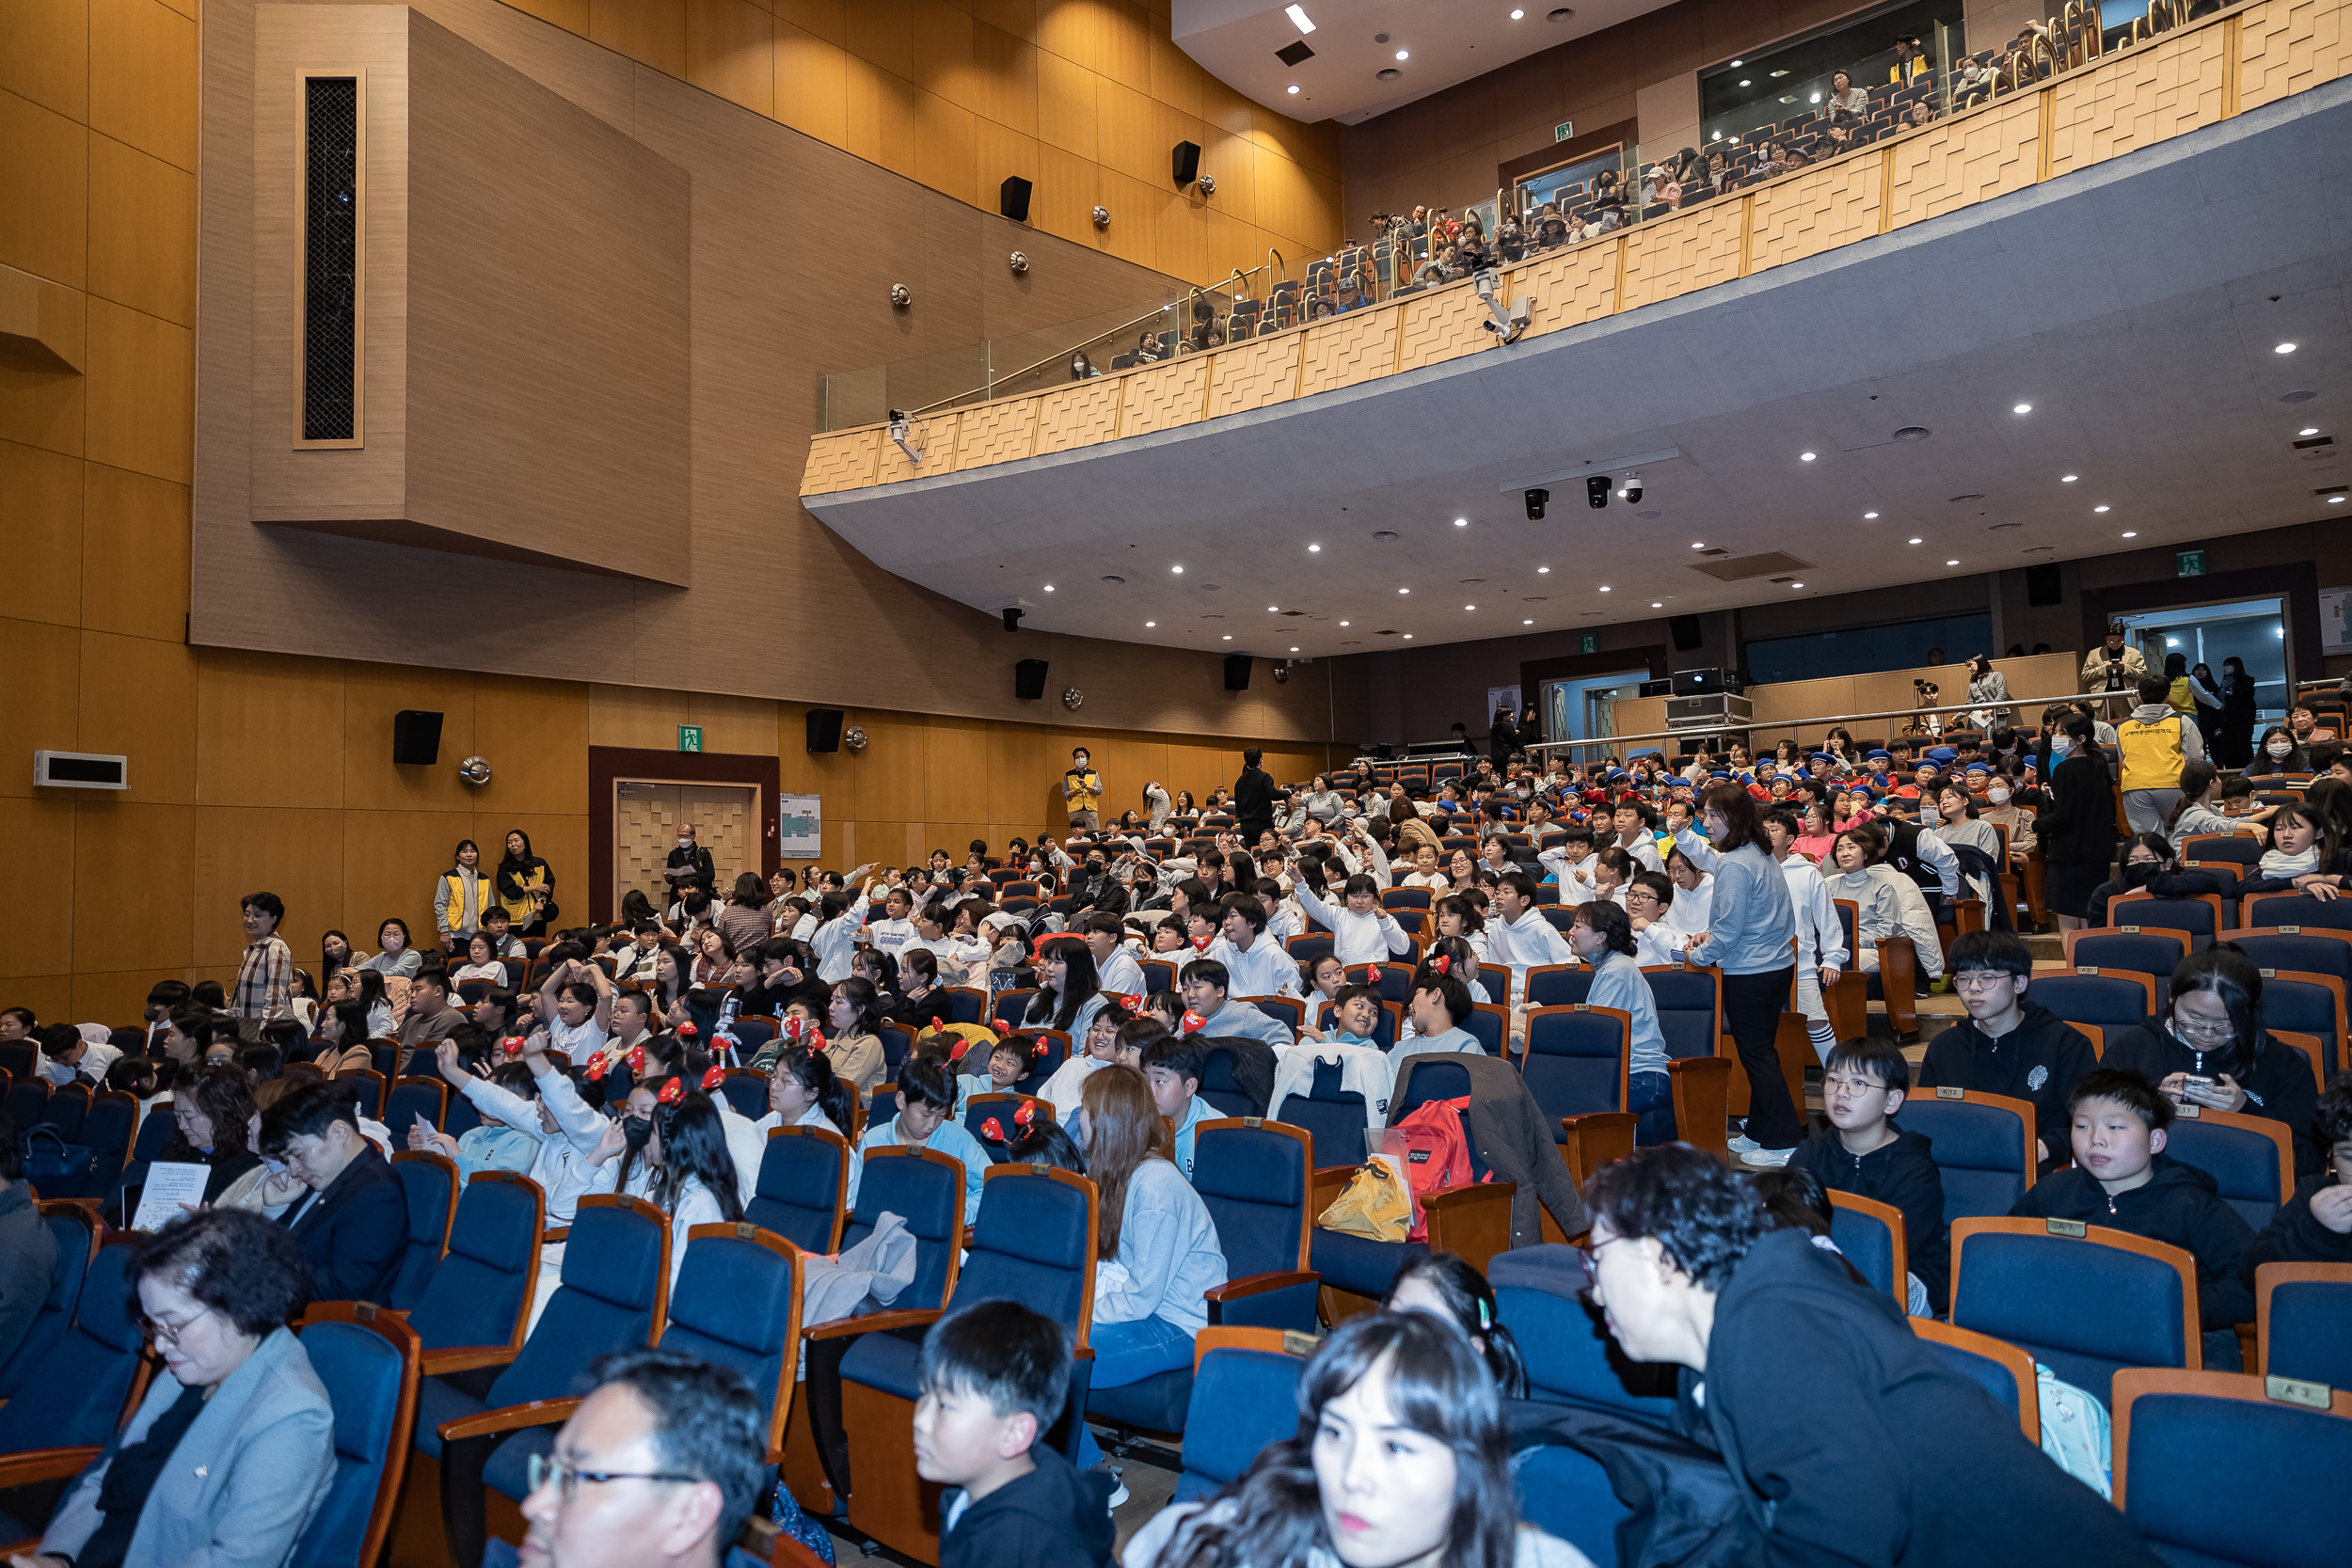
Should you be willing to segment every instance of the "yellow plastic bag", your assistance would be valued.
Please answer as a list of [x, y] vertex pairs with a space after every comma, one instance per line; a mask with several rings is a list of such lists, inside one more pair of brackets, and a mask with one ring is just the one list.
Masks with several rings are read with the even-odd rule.
[[1383, 1160], [1372, 1159], [1358, 1169], [1335, 1201], [1317, 1217], [1318, 1227], [1378, 1242], [1404, 1242], [1411, 1228], [1412, 1206], [1410, 1191], [1392, 1166]]

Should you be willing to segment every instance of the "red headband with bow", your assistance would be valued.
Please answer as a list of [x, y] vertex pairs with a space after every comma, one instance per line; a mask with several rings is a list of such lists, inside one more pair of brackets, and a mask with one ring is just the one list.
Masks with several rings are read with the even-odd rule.
[[665, 1082], [657, 1096], [659, 1103], [666, 1105], [675, 1104], [682, 1101], [686, 1092], [682, 1080], [674, 1077]]
[[1452, 962], [1450, 956], [1440, 953], [1429, 960], [1429, 966], [1437, 974], [1443, 975], [1449, 974]]
[[717, 1091], [723, 1085], [726, 1076], [726, 1069], [714, 1062], [706, 1071], [701, 1080], [701, 1087], [706, 1091]]
[[522, 1036], [507, 1036], [501, 1040], [501, 1048], [506, 1055], [518, 1055], [524, 1049], [527, 1042]]

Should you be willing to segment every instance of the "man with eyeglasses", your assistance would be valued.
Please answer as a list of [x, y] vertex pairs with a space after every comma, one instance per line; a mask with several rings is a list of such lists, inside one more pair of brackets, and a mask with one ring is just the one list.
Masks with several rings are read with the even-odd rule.
[[2089, 1040], [2027, 994], [2033, 958], [2023, 938], [2012, 932], [1986, 930], [1966, 932], [1953, 941], [1947, 969], [1967, 1016], [1931, 1041], [1917, 1077], [1921, 1089], [1951, 1086], [2027, 1101], [2033, 1105], [2038, 1166], [2046, 1171], [2069, 1146], [2069, 1098], [2079, 1080], [2099, 1065]]
[[556, 1435], [552, 1454], [531, 1456], [522, 1509], [529, 1528], [519, 1549], [493, 1540], [483, 1560], [485, 1568], [714, 1568], [724, 1561], [763, 1490], [767, 1413], [739, 1372], [672, 1351], [641, 1349], [600, 1355], [587, 1370], [596, 1385]]

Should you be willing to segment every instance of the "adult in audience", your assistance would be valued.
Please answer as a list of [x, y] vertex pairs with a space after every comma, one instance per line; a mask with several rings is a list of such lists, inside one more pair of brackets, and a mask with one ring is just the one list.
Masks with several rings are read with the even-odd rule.
[[1931, 1040], [1916, 1076], [1921, 1089], [1947, 1086], [2025, 1100], [2033, 1104], [2038, 1163], [2045, 1170], [2064, 1155], [2073, 1087], [2099, 1064], [2090, 1041], [2028, 995], [2033, 958], [2025, 940], [2011, 931], [1978, 930], [1956, 937], [1948, 960], [1953, 989], [1968, 1015]]
[[371, 971], [384, 977], [413, 977], [421, 966], [422, 955], [413, 947], [409, 930], [404, 918], [390, 916], [380, 923], [377, 938], [379, 952], [350, 966], [354, 970]]
[[717, 929], [735, 952], [749, 960], [756, 947], [771, 935], [771, 921], [766, 910], [770, 895], [767, 882], [754, 872], [744, 871], [736, 878], [730, 897], [717, 916]]
[[2107, 1041], [2101, 1066], [2137, 1072], [2175, 1104], [2258, 1117], [2283, 1124], [2293, 1136], [2296, 1173], [2303, 1176], [2321, 1170], [2325, 1151], [2311, 1133], [2318, 1094], [2306, 1056], [2268, 1034], [2263, 1017], [2263, 972], [2235, 942], [2217, 942], [2183, 958], [2171, 972], [2168, 1007], [2161, 1017], [2116, 1034]]
[[880, 1035], [882, 1021], [878, 992], [870, 981], [852, 975], [834, 986], [826, 1020], [832, 1032], [825, 1049], [836, 1076], [850, 1085], [862, 1100], [868, 1099], [887, 1069]]
[[1781, 872], [1753, 797], [1734, 784], [1717, 781], [1701, 797], [1700, 819], [1706, 837], [1683, 829], [1675, 842], [1698, 868], [1713, 873], [1716, 883], [1708, 929], [1692, 936], [1686, 951], [1691, 962], [1721, 969], [1724, 1024], [1733, 1037], [1750, 1085], [1750, 1111], [1745, 1130], [1731, 1146], [1753, 1164], [1782, 1164], [1804, 1135], [1803, 1120], [1790, 1097], [1774, 1045], [1779, 1018], [1794, 977], [1793, 947], [1796, 923], [1787, 879]]
[[21, 1568], [114, 1568], [200, 1563], [274, 1568], [288, 1561], [336, 1474], [333, 1411], [300, 1341], [288, 1325], [310, 1297], [300, 1250], [286, 1233], [257, 1214], [226, 1209], [186, 1215], [137, 1243], [130, 1266], [137, 1317], [164, 1363], [124, 1430], [72, 1484], [43, 1534], [38, 1553], [10, 1560]]
[[10, 1361], [49, 1294], [56, 1258], [56, 1240], [33, 1202], [32, 1191], [25, 1182], [22, 1138], [5, 1103], [0, 1101], [0, 1367]]
[[465, 952], [469, 939], [481, 928], [483, 917], [493, 904], [494, 883], [480, 871], [480, 850], [476, 842], [469, 838], [460, 840], [453, 853], [454, 866], [437, 878], [433, 896], [436, 923], [444, 949], [453, 955]]
[[276, 934], [285, 913], [282, 900], [273, 893], [259, 891], [241, 899], [241, 914], [247, 943], [241, 959], [230, 1011], [234, 1018], [258, 1022], [291, 1017], [294, 964], [289, 945]]
[[2213, 758], [2226, 768], [2244, 768], [2252, 758], [2251, 741], [2258, 710], [2257, 687], [2239, 656], [2229, 656], [2222, 662], [2218, 690], [2220, 702], [2213, 747]]
[[2141, 651], [2127, 645], [2128, 629], [2120, 622], [2110, 625], [2101, 645], [2089, 651], [2081, 670], [2082, 689], [2085, 693], [2107, 693], [2110, 705], [2109, 718], [2128, 703], [2139, 681], [2150, 673]]
[[496, 873], [497, 896], [508, 914], [511, 928], [517, 936], [542, 935], [560, 912], [551, 896], [556, 880], [546, 860], [533, 854], [528, 833], [516, 828], [505, 835], [504, 851]]
[[1100, 824], [1099, 811], [1104, 791], [1103, 778], [1092, 767], [1089, 749], [1081, 745], [1072, 752], [1072, 765], [1062, 777], [1061, 791], [1068, 816], [1067, 826], [1073, 832], [1096, 830]]
[[594, 1387], [557, 1433], [551, 1455], [531, 1457], [522, 1513], [528, 1525], [521, 1550], [494, 1539], [484, 1558], [485, 1568], [512, 1568], [519, 1561], [545, 1568], [720, 1568], [771, 1481], [764, 1465], [768, 1410], [735, 1369], [658, 1347], [610, 1352], [591, 1362], [585, 1375]]
[[1724, 1455], [1770, 1562], [1950, 1568], [2002, 1562], [2081, 1562], [2153, 1568], [2157, 1560], [2110, 1504], [2053, 1464], [2021, 1434], [2017, 1418], [1915, 1338], [1889, 1294], [1854, 1287], [1838, 1259], [1818, 1249], [1803, 1231], [1776, 1227], [1754, 1185], [1695, 1148], [1679, 1143], [1648, 1148], [1602, 1167], [1589, 1183], [1593, 1297], [1629, 1357], [1683, 1367], [1675, 1426]]
[[1410, 1260], [1397, 1273], [1380, 1305], [1383, 1312], [1421, 1312], [1458, 1328], [1486, 1365], [1502, 1399], [1526, 1399], [1527, 1380], [1523, 1356], [1509, 1328], [1501, 1322], [1497, 1299], [1485, 1275], [1459, 1257], [1433, 1253]]
[[2162, 828], [2182, 798], [2180, 782], [2185, 764], [2203, 760], [2202, 741], [2195, 722], [2169, 701], [2171, 683], [2160, 674], [2142, 677], [2137, 686], [2138, 705], [2117, 727], [2123, 807], [2127, 823], [2133, 832], [2147, 832]]
[[306, 1260], [311, 1294], [318, 1300], [382, 1300], [397, 1272], [407, 1238], [407, 1208], [404, 1185], [383, 1154], [360, 1131], [356, 1092], [348, 1084], [322, 1083], [302, 1085], [275, 1102], [262, 1117], [259, 1144], [264, 1156], [282, 1164], [307, 1189], [281, 1216]]
[[1259, 748], [1251, 747], [1243, 752], [1244, 767], [1233, 786], [1232, 808], [1239, 835], [1244, 844], [1255, 845], [1262, 834], [1274, 828], [1274, 779], [1261, 766], [1263, 753]]
[[2086, 925], [2090, 897], [2099, 885], [2114, 857], [2117, 839], [2114, 788], [2103, 755], [2093, 740], [2092, 721], [2077, 712], [2062, 717], [2048, 742], [2056, 764], [2049, 776], [2049, 800], [2035, 821], [2046, 868], [2044, 905], [2058, 919], [2061, 930], [2081, 928]]
[[[209, 1169], [202, 1202], [217, 1201], [228, 1188], [262, 1164], [258, 1157], [247, 1148], [248, 1124], [256, 1110], [251, 1085], [245, 1072], [233, 1067], [207, 1067], [175, 1081], [171, 1110], [176, 1125], [175, 1135], [156, 1158], [166, 1163], [204, 1164]], [[294, 1195], [289, 1182], [280, 1199]]]

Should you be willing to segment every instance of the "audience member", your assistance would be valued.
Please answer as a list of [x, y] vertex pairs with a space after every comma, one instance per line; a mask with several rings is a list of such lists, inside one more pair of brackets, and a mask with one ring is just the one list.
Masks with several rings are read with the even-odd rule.
[[2321, 1171], [2326, 1152], [2312, 1133], [2318, 1094], [2307, 1057], [2267, 1033], [2263, 1017], [2264, 973], [2234, 942], [2217, 942], [2189, 954], [2170, 973], [2168, 1006], [2161, 1017], [2111, 1035], [2101, 1066], [2138, 1073], [2174, 1104], [2254, 1116], [2283, 1124], [2293, 1136], [2297, 1176]]
[[1948, 1272], [1943, 1186], [1928, 1138], [1895, 1124], [1911, 1085], [1911, 1066], [1901, 1051], [1884, 1040], [1867, 1037], [1836, 1047], [1825, 1065], [1822, 1082], [1824, 1107], [1831, 1128], [1809, 1138], [1791, 1158], [1788, 1168], [1809, 1172], [1826, 1190], [1846, 1192], [1894, 1206], [1903, 1213], [1915, 1316], [1945, 1310]]
[[50, 1294], [56, 1252], [55, 1239], [33, 1201], [33, 1194], [26, 1182], [22, 1137], [5, 1102], [0, 1102], [0, 1368], [9, 1363]]
[[277, 1101], [262, 1117], [259, 1146], [265, 1158], [279, 1163], [306, 1189], [282, 1217], [306, 1261], [310, 1292], [318, 1300], [382, 1300], [398, 1269], [407, 1240], [407, 1206], [404, 1185], [384, 1156], [361, 1132], [355, 1090], [346, 1084], [324, 1083], [303, 1085]]
[[2034, 1107], [2034, 1134], [2040, 1165], [2045, 1170], [2062, 1157], [2075, 1085], [2097, 1066], [2098, 1058], [2089, 1040], [2028, 995], [2033, 960], [2025, 940], [2010, 931], [1968, 931], [1954, 940], [1949, 960], [1952, 984], [1967, 1016], [1931, 1039], [1916, 1077], [1920, 1088], [1955, 1087], [2028, 1101]]

